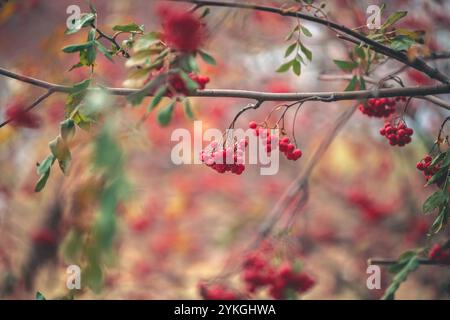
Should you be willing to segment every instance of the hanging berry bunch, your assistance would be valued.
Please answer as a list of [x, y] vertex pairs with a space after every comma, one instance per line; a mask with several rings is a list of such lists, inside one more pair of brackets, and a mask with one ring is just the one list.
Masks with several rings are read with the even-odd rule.
[[303, 293], [308, 291], [315, 285], [315, 281], [311, 276], [306, 273], [301, 271], [299, 265], [294, 265], [290, 262], [285, 262], [277, 267], [273, 265], [260, 252], [256, 252], [247, 256], [247, 257], [244, 263], [243, 275], [243, 279], [246, 285], [246, 288], [249, 293], [254, 293], [260, 289], [267, 288], [271, 297], [278, 300], [290, 298], [294, 295]]
[[439, 244], [438, 243], [434, 244], [432, 248], [431, 248], [428, 256], [430, 260], [440, 263], [446, 264], [450, 264], [450, 241], [446, 241], [448, 242], [443, 245]]
[[302, 151], [293, 143], [291, 143], [289, 137], [285, 136], [281, 138], [277, 135], [271, 133], [271, 130], [259, 125], [254, 121], [249, 122], [249, 128], [253, 130], [254, 134], [260, 138], [264, 144], [265, 150], [269, 155], [273, 149], [274, 150], [277, 148], [285, 155], [287, 159], [295, 161], [302, 157]]
[[388, 122], [385, 125], [381, 130], [380, 128], [380, 134], [386, 138], [391, 146], [397, 146], [402, 147], [411, 142], [412, 141], [411, 137], [413, 134], [413, 129], [408, 127], [404, 121], [400, 121], [400, 122], [392, 124]]
[[247, 139], [242, 139], [238, 142], [234, 142], [232, 146], [221, 146], [216, 142], [211, 142], [211, 150], [209, 151], [202, 150], [200, 154], [200, 160], [209, 167], [220, 173], [230, 172], [235, 174], [240, 175], [244, 172], [245, 168], [245, 159], [244, 161], [245, 150], [248, 144]]
[[263, 248], [251, 252], [245, 257], [240, 275], [243, 282], [243, 290], [241, 294], [238, 294], [221, 284], [216, 284], [208, 286], [202, 283], [199, 285], [200, 293], [203, 299], [223, 300], [238, 299], [241, 297], [250, 297], [265, 290], [272, 298], [277, 300], [290, 299], [295, 299], [298, 295], [306, 292], [313, 288], [316, 282], [309, 274], [301, 270], [299, 262], [293, 263], [287, 260], [280, 264], [276, 264], [272, 263], [271, 254], [273, 253], [271, 249]]
[[440, 164], [442, 161], [437, 162], [439, 163], [432, 163], [433, 161], [432, 157], [430, 155], [426, 155], [423, 159], [416, 164], [416, 168], [421, 171], [422, 171], [425, 177], [426, 181], [429, 181], [433, 175], [434, 175], [438, 172], [440, 168]]
[[373, 98], [369, 99], [364, 103], [359, 104], [358, 108], [362, 113], [371, 117], [387, 118], [391, 115], [396, 112], [396, 107], [397, 101], [404, 101], [404, 97], [397, 97], [395, 98]]

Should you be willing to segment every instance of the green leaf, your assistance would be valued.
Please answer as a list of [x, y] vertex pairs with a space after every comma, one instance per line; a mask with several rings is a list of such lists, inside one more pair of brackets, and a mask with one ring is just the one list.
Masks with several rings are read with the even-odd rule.
[[71, 158], [71, 154], [69, 149], [67, 145], [60, 135], [58, 137], [53, 140], [49, 143], [49, 147], [52, 153], [58, 161], [60, 168], [63, 173], [67, 173], [69, 165], [70, 165]]
[[205, 8], [200, 16], [201, 19], [206, 17], [210, 12], [210, 9], [209, 8]]
[[446, 225], [448, 221], [449, 211], [450, 211], [448, 205], [446, 205], [441, 208], [439, 213], [435, 220], [430, 228], [430, 233], [432, 234], [436, 234]]
[[297, 48], [297, 42], [295, 42], [288, 46], [288, 47], [285, 52], [285, 58], [286, 58], [291, 55], [293, 51]]
[[280, 66], [276, 71], [276, 72], [281, 73], [283, 73], [289, 70], [293, 64], [295, 60], [294, 60], [287, 62]]
[[93, 42], [95, 39], [96, 34], [96, 30], [95, 28], [91, 28], [89, 31], [87, 41], [89, 42]]
[[309, 30], [309, 29], [304, 26], [301, 26], [301, 30], [305, 36], [310, 37], [312, 37], [312, 34]]
[[199, 87], [198, 83], [191, 79], [188, 74], [184, 72], [180, 72], [180, 75], [185, 84], [188, 91], [189, 92], [193, 92], [199, 88]]
[[60, 127], [61, 136], [64, 141], [67, 141], [71, 139], [75, 134], [75, 123], [73, 119], [66, 119], [65, 121], [61, 122]]
[[355, 47], [354, 51], [357, 56], [363, 60], [365, 60], [366, 55], [364, 50], [363, 48], [359, 46], [355, 46]]
[[133, 105], [137, 105], [141, 103], [143, 99], [162, 84], [167, 76], [167, 75], [160, 74], [147, 83], [143, 88], [136, 92], [131, 94], [127, 97], [127, 100], [131, 102]]
[[160, 102], [166, 93], [167, 89], [167, 87], [165, 86], [161, 86], [156, 92], [150, 104], [147, 109], [149, 112], [153, 110]]
[[345, 91], [354, 91], [356, 87], [357, 82], [358, 84], [358, 80], [357, 76], [353, 76], [352, 78], [345, 89]]
[[50, 174], [51, 168], [55, 160], [54, 154], [50, 154], [47, 158], [40, 163], [37, 168], [37, 172], [40, 177], [35, 187], [35, 192], [40, 192], [45, 186]]
[[414, 40], [408, 37], [404, 36], [399, 36], [395, 38], [390, 45], [391, 48], [397, 51], [405, 51], [409, 49], [415, 42]]
[[301, 50], [306, 57], [309, 61], [312, 61], [312, 52], [301, 43], [300, 44]]
[[194, 120], [195, 118], [195, 117], [193, 113], [189, 99], [185, 99], [183, 102], [185, 116], [186, 115], [189, 119]]
[[87, 42], [87, 43], [72, 45], [67, 46], [62, 49], [63, 52], [68, 53], [73, 53], [78, 52], [89, 49], [90, 48], [94, 46], [94, 42]]
[[71, 230], [67, 236], [66, 237], [62, 245], [62, 250], [64, 257], [65, 261], [69, 263], [73, 263], [77, 261], [78, 257], [81, 252], [83, 248], [82, 235], [79, 231], [75, 230]]
[[446, 157], [447, 153], [441, 153], [438, 155], [432, 160], [431, 165], [435, 166], [433, 165], [435, 165]]
[[301, 72], [301, 64], [299, 60], [295, 59], [292, 65], [293, 72], [298, 76], [300, 76]]
[[114, 62], [111, 54], [107, 48], [102, 45], [99, 41], [95, 41], [95, 43], [99, 51], [108, 59], [112, 62]]
[[202, 50], [199, 50], [198, 52], [203, 60], [204, 61], [209, 64], [212, 65], [216, 65], [216, 61], [215, 60], [211, 55], [206, 52]]
[[391, 26], [401, 19], [407, 15], [407, 11], [397, 11], [399, 12], [392, 13], [383, 24], [381, 27], [381, 29], [385, 29]]
[[37, 173], [38, 175], [42, 175], [49, 171], [55, 160], [55, 158], [53, 154], [51, 154], [37, 166]]
[[366, 90], [366, 84], [365, 80], [363, 76], [360, 76], [359, 79], [360, 85], [360, 89], [362, 90]]
[[72, 86], [72, 87], [70, 90], [71, 93], [78, 93], [84, 91], [90, 86], [91, 80], [92, 79], [86, 79]]
[[418, 253], [416, 252], [415, 254], [411, 254], [408, 258], [403, 260], [397, 264], [396, 264], [394, 268], [397, 272], [391, 284], [388, 288], [381, 299], [385, 300], [391, 300], [395, 298], [395, 294], [398, 289], [402, 283], [406, 280], [409, 274], [416, 270], [419, 266], [419, 262]]
[[50, 174], [50, 170], [49, 170], [43, 174], [38, 181], [35, 187], [34, 191], [36, 192], [40, 192], [45, 186]]
[[350, 61], [337, 60], [333, 60], [334, 62], [341, 70], [346, 71], [350, 71], [358, 67], [358, 65], [356, 62]]
[[423, 207], [423, 211], [424, 213], [428, 213], [435, 209], [435, 208], [440, 207], [448, 202], [448, 198], [446, 193], [445, 193], [441, 190], [439, 190], [434, 193], [424, 202]]
[[88, 48], [87, 47], [86, 53], [86, 57], [87, 59], [86, 64], [89, 66], [93, 65], [96, 59], [97, 53], [96, 46], [94, 45]]
[[446, 167], [450, 165], [450, 152], [446, 152], [444, 155], [446, 156], [444, 158], [443, 156], [443, 161], [441, 165], [441, 167]]
[[176, 104], [176, 100], [172, 100], [169, 105], [168, 105], [160, 110], [157, 117], [158, 121], [163, 127], [168, 125], [170, 122], [171, 121], [174, 108], [175, 104]]
[[114, 32], [115, 31], [124, 32], [143, 32], [144, 30], [144, 25], [138, 25], [135, 23], [129, 23], [131, 24], [121, 25], [117, 25], [113, 27]]
[[45, 296], [40, 292], [38, 290], [36, 293], [35, 299], [38, 300], [46, 300]]
[[438, 172], [431, 177], [426, 184], [426, 186], [427, 186], [431, 185], [447, 176], [448, 172], [448, 168], [446, 167], [441, 167]]
[[299, 25], [297, 24], [291, 32], [286, 36], [285, 41], [287, 41], [291, 40], [294, 34], [298, 31], [299, 31]]
[[87, 14], [83, 14], [75, 23], [72, 28], [68, 29], [66, 29], [65, 34], [69, 35], [78, 32], [82, 28], [87, 26], [91, 24], [91, 23], [95, 21], [95, 13], [85, 13]]

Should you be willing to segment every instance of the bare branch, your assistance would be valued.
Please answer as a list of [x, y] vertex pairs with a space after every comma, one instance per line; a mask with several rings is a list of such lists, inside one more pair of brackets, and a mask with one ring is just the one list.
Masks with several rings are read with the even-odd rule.
[[[297, 101], [305, 99], [309, 101], [322, 101], [327, 102], [347, 100], [355, 100], [382, 97], [395, 97], [400, 96], [411, 97], [426, 96], [432, 94], [446, 94], [450, 93], [450, 84], [447, 85], [412, 87], [393, 88], [365, 90], [341, 92], [317, 92], [295, 93], [275, 93], [255, 91], [224, 89], [207, 89], [191, 93], [187, 96], [194, 97], [222, 97], [246, 99], [250, 99], [260, 101]], [[0, 67], [0, 74], [38, 87], [49, 89], [55, 92], [69, 93], [72, 89], [71, 87], [47, 82], [12, 72]], [[111, 95], [126, 96], [138, 92], [140, 89], [117, 88], [105, 88]], [[97, 90], [95, 87], [89, 90]], [[153, 96], [150, 92], [147, 96]]]
[[194, 0], [169, 0], [176, 2], [185, 2], [194, 4], [200, 6], [225, 7], [232, 8], [262, 11], [289, 17], [298, 18], [320, 24], [347, 35], [346, 40], [356, 43], [361, 43], [369, 47], [373, 50], [379, 53], [392, 58], [402, 63], [418, 70], [426, 74], [430, 77], [444, 83], [449, 83], [450, 78], [436, 69], [430, 66], [421, 58], [417, 58], [413, 61], [410, 61], [408, 57], [404, 52], [398, 51], [384, 45], [366, 37], [358, 32], [344, 26], [331, 21], [299, 12], [288, 11], [279, 8], [252, 4], [232, 2], [218, 1]]
[[[393, 265], [397, 263], [398, 263], [398, 261], [394, 259], [377, 258], [373, 258], [368, 260], [368, 265]], [[437, 261], [426, 259], [419, 259], [419, 264], [424, 265], [432, 265], [449, 266], [450, 264], [450, 263], [439, 262]]]

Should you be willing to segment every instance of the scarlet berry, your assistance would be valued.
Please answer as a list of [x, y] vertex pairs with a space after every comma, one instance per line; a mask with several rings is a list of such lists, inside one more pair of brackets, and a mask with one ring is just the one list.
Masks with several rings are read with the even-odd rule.
[[167, 10], [162, 14], [163, 22], [163, 36], [165, 41], [170, 47], [182, 52], [193, 52], [199, 49], [205, 39], [206, 35], [205, 26], [198, 17], [191, 13], [184, 11]]
[[40, 127], [41, 122], [39, 117], [35, 114], [27, 110], [23, 104], [18, 102], [15, 102], [7, 106], [6, 113], [6, 117], [11, 120], [11, 124], [16, 127], [22, 127], [35, 129]]
[[367, 102], [358, 106], [358, 108], [362, 113], [372, 117], [387, 117], [392, 114], [396, 111], [396, 103], [394, 99], [384, 98], [372, 98], [367, 100]]
[[257, 123], [255, 121], [251, 121], [249, 124], [249, 128], [254, 129], [258, 128], [257, 127]]
[[413, 131], [411, 128], [407, 127], [406, 123], [401, 122], [396, 125], [392, 125], [387, 122], [384, 127], [380, 129], [380, 134], [385, 137], [389, 140], [389, 144], [393, 146], [397, 145], [401, 147], [411, 142], [411, 138]]

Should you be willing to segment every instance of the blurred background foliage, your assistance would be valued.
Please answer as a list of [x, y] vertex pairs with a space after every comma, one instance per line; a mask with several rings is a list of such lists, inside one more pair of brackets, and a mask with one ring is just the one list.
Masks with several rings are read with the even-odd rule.
[[[182, 105], [177, 105], [171, 126], [160, 128], [153, 112], [142, 125], [137, 126], [150, 100], [134, 108], [123, 98], [116, 98], [105, 105], [108, 115], [89, 131], [77, 130], [72, 147], [72, 165], [66, 177], [54, 168], [46, 188], [35, 194], [36, 164], [48, 155], [48, 144], [59, 132], [59, 124], [64, 118], [65, 95], [55, 94], [35, 110], [41, 121], [38, 129], [23, 129], [6, 126], [0, 130], [0, 297], [8, 299], [33, 299], [37, 289], [47, 297], [146, 299], [199, 298], [197, 282], [207, 279], [226, 279], [238, 286], [234, 272], [242, 261], [242, 250], [251, 243], [269, 212], [341, 113], [353, 106], [354, 102], [306, 103], [296, 121], [296, 136], [305, 156], [296, 163], [282, 160], [279, 174], [261, 177], [258, 166], [250, 166], [242, 176], [220, 175], [200, 165], [174, 166], [170, 159], [172, 130], [178, 128], [193, 129], [193, 123], [183, 115]], [[423, 175], [414, 168], [434, 141], [446, 113], [423, 100], [413, 100], [405, 119], [416, 132], [412, 143], [404, 148], [391, 148], [378, 133], [383, 121], [355, 113], [318, 163], [309, 184], [309, 202], [297, 215], [291, 228], [278, 227], [268, 240], [281, 251], [298, 256], [306, 269], [316, 278], [317, 284], [304, 298], [379, 299], [391, 276], [383, 269], [382, 290], [367, 290], [367, 259], [373, 257], [395, 258], [406, 249], [427, 244], [426, 234], [433, 217], [422, 215], [421, 204], [433, 190], [423, 188]], [[227, 88], [282, 92], [343, 90], [347, 82], [318, 80], [322, 73], [339, 74], [332, 59], [347, 59], [347, 47], [326, 29], [306, 23], [314, 36], [305, 40], [314, 55], [313, 61], [303, 68], [301, 77], [273, 72], [282, 62], [286, 44], [283, 40], [295, 22], [279, 16], [255, 12], [214, 8], [207, 19], [209, 34], [207, 49], [217, 60], [217, 66], [200, 64], [201, 72], [211, 78], [210, 88]], [[88, 12], [85, 1], [17, 0], [7, 2], [0, 12], [0, 65], [24, 74], [57, 83], [72, 84], [86, 78], [89, 72], [82, 69], [66, 72], [77, 60], [61, 51], [64, 46], [84, 40], [86, 34], [64, 35], [67, 5], [78, 4]], [[450, 51], [450, 7], [446, 1], [389, 1], [388, 10], [409, 10], [402, 24], [427, 31], [426, 43], [431, 51]], [[145, 25], [146, 31], [158, 29], [161, 23], [155, 13], [156, 1], [93, 0], [99, 14], [99, 26], [108, 31], [112, 25], [133, 22]], [[425, 266], [411, 276], [398, 293], [398, 298], [449, 298], [449, 268]], [[203, 122], [203, 127], [224, 129], [247, 101], [221, 98], [191, 98], [195, 117]], [[364, 26], [367, 1], [336, 0], [327, 2], [327, 11], [331, 19], [352, 27]], [[125, 58], [116, 58], [114, 63], [98, 55], [95, 80], [103, 85], [120, 87], [126, 78]], [[40, 93], [39, 89], [0, 77], [0, 113], [10, 101], [31, 102]], [[66, 268], [70, 263], [82, 266], [83, 290], [70, 293], [65, 286]], [[259, 110], [248, 112], [236, 125], [245, 127], [249, 120], [263, 120], [274, 104], [266, 103]], [[401, 75], [407, 85], [429, 84], [428, 80], [408, 70]], [[380, 77], [393, 69], [389, 61], [377, 70]], [[449, 63], [439, 61], [442, 72], [449, 72]], [[281, 5], [282, 1], [259, 1], [263, 3]]]

